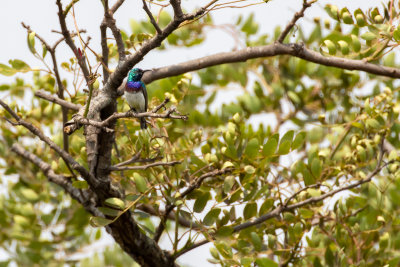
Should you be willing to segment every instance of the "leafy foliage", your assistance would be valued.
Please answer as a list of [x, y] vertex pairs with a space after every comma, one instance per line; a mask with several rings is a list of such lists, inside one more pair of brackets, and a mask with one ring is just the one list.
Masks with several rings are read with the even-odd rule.
[[[158, 80], [148, 85], [150, 109], [160, 104], [167, 95], [181, 112], [189, 115], [189, 121], [151, 119], [152, 130], [140, 131], [136, 121], [119, 120], [115, 127], [115, 147], [111, 161], [115, 164], [129, 159], [136, 154], [142, 159], [163, 159], [182, 163], [172, 166], [160, 166], [139, 170], [112, 171], [112, 181], [124, 189], [126, 198], [108, 198], [99, 209], [107, 218], [89, 216], [80, 205], [47, 179], [37, 166], [10, 153], [10, 147], [17, 142], [49, 164], [54, 172], [67, 176], [75, 188], [87, 190], [88, 184], [71, 172], [67, 164], [54, 152], [21, 127], [13, 127], [5, 120], [0, 121], [0, 167], [9, 186], [0, 199], [0, 235], [1, 245], [17, 265], [77, 264], [69, 256], [99, 239], [103, 233], [97, 228], [114, 223], [125, 211], [132, 211], [143, 233], [151, 237], [156, 234], [159, 220], [152, 219], [167, 207], [175, 207], [175, 223], [165, 225], [170, 236], [173, 255], [179, 255], [204, 238], [212, 242], [209, 261], [224, 266], [274, 266], [291, 264], [301, 266], [397, 266], [400, 261], [399, 207], [400, 173], [397, 151], [400, 147], [399, 92], [395, 80], [321, 65], [290, 56], [251, 59], [247, 62], [214, 66], [196, 72]], [[394, 24], [399, 15], [399, 9], [390, 5], [381, 9], [351, 11], [328, 4], [325, 9], [331, 18], [323, 23], [316, 17], [314, 28], [307, 37], [300, 27], [295, 39], [327, 56], [336, 56], [373, 62], [378, 65], [397, 66], [393, 49], [400, 40], [400, 30]], [[16, 59], [0, 66], [0, 74], [10, 76], [26, 72], [33, 72], [32, 80], [16, 78], [14, 83], [0, 85], [0, 91], [6, 92], [12, 100], [10, 107], [26, 120], [45, 131], [57, 145], [63, 146], [61, 107], [31, 95], [41, 88], [54, 95], [58, 89], [53, 73], [33, 70], [23, 60]], [[208, 15], [172, 33], [159, 50], [166, 50], [172, 46], [189, 47], [201, 44], [205, 38], [204, 28], [213, 23], [212, 16]], [[130, 32], [121, 31], [127, 54], [131, 54], [156, 32], [151, 23], [132, 20]], [[252, 46], [268, 45], [277, 38], [258, 34], [259, 25], [251, 15], [238, 19], [236, 28], [245, 43]], [[82, 266], [121, 266], [134, 265], [133, 261], [118, 248], [113, 247], [80, 262]], [[77, 59], [73, 58], [61, 64], [64, 72], [75, 75], [72, 82], [62, 81], [69, 94], [68, 101], [84, 106], [87, 96], [80, 86]], [[368, 180], [381, 163], [383, 140], [391, 145], [392, 152], [382, 156], [387, 167], [378, 170], [372, 181], [353, 188], [351, 192], [331, 201], [317, 201], [301, 204], [348, 185]], [[83, 166], [88, 167], [84, 131], [79, 131], [69, 137], [70, 147], [68, 152]], [[298, 203], [299, 207], [284, 211], [249, 227], [238, 228], [276, 210]], [[40, 56], [35, 47], [35, 32], [30, 32], [27, 37], [29, 50], [43, 61], [46, 55], [45, 50]], [[220, 99], [232, 89], [242, 92], [235, 100], [221, 105]], [[187, 194], [181, 194], [203, 176], [214, 170], [223, 170], [221, 174], [208, 176]], [[159, 25], [165, 27], [173, 17], [163, 11], [159, 17]], [[110, 59], [118, 59], [117, 45], [109, 41]], [[125, 111], [129, 108], [123, 99], [119, 99], [117, 111]], [[177, 231], [180, 218], [190, 222], [190, 226], [180, 226], [186, 231]], [[12, 121], [11, 115], [2, 109], [0, 115]], [[148, 213], [142, 207], [150, 207], [156, 212]], [[262, 122], [257, 125], [253, 121], [261, 116]]]

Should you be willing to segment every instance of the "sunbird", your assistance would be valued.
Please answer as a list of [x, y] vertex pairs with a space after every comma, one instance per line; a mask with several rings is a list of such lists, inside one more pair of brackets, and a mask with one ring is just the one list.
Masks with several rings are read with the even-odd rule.
[[[143, 70], [139, 68], [133, 68], [129, 73], [125, 88], [125, 96], [128, 103], [131, 109], [132, 110], [137, 113], [146, 112], [148, 107], [148, 97], [146, 88], [145, 84], [141, 80], [144, 73], [150, 70]], [[140, 125], [141, 129], [146, 129], [147, 127], [145, 118], [141, 117], [140, 120]]]

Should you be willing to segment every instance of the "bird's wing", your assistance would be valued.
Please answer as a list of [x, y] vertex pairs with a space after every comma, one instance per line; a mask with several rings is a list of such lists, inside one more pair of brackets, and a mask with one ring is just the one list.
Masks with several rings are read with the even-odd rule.
[[145, 108], [144, 112], [147, 112], [148, 106], [148, 98], [147, 91], [146, 87], [144, 83], [142, 83], [142, 89], [145, 101]]

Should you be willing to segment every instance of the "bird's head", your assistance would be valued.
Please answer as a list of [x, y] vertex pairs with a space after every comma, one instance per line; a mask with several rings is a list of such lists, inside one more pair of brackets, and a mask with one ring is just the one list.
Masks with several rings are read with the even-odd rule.
[[134, 68], [129, 72], [128, 77], [128, 81], [140, 81], [142, 77], [145, 72], [150, 71], [148, 70], [143, 70], [139, 68]]

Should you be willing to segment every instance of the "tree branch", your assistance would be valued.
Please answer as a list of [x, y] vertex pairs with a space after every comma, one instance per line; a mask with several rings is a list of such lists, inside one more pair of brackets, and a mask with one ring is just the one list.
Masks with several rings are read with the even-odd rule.
[[45, 90], [41, 89], [34, 93], [34, 95], [41, 98], [57, 104], [61, 106], [75, 111], [79, 111], [79, 110], [82, 106], [78, 104], [75, 104], [60, 98], [58, 96], [52, 95], [46, 92]]
[[141, 166], [124, 166], [126, 167], [118, 166], [112, 166], [108, 169], [111, 171], [115, 171], [134, 170], [145, 170], [152, 167], [163, 166], [173, 166], [182, 163], [182, 161], [172, 161], [170, 162], [156, 162]]
[[154, 18], [146, 3], [146, 0], [142, 0], [143, 6], [143, 8], [147, 14], [150, 20], [150, 21], [156, 30], [158, 34], [162, 34], [162, 31], [157, 23]]
[[65, 39], [65, 41], [70, 48], [73, 52], [78, 61], [78, 63], [82, 71], [84, 77], [89, 88], [92, 88], [90, 75], [90, 72], [87, 66], [83, 56], [79, 54], [78, 50], [73, 41], [70, 33], [67, 27], [63, 10], [61, 0], [56, 0], [56, 3], [58, 7], [58, 15], [62, 33]]
[[304, 44], [287, 44], [275, 43], [269, 45], [257, 47], [248, 47], [241, 50], [229, 52], [224, 52], [173, 65], [168, 66], [155, 69], [145, 73], [142, 80], [148, 84], [156, 80], [168, 77], [175, 76], [189, 72], [217, 65], [231, 63], [244, 62], [251, 59], [266, 57], [271, 57], [281, 55], [291, 55], [317, 64], [345, 69], [348, 70], [355, 70], [364, 71], [368, 73], [393, 78], [400, 78], [400, 69], [382, 66], [374, 64], [361, 60], [355, 60], [337, 57], [326, 57], [316, 52], [305, 47]]
[[[111, 13], [108, 7], [108, 0], [104, 0], [104, 18], [102, 24], [103, 25], [104, 24], [109, 28], [110, 28], [112, 32], [116, 42], [119, 56], [119, 61], [121, 61], [125, 59], [125, 49], [124, 44], [120, 31], [116, 25], [116, 21], [113, 17], [113, 13]], [[103, 34], [102, 35], [102, 41], [103, 41], [104, 36], [103, 38]], [[102, 47], [103, 47], [103, 43], [102, 42]], [[102, 28], [102, 34], [103, 30]], [[103, 52], [104, 54], [104, 49]]]
[[[177, 112], [176, 107], [171, 107], [161, 114], [157, 113], [149, 112], [136, 113], [132, 111], [128, 111], [123, 113], [115, 113], [110, 116], [106, 119], [102, 121], [92, 120], [85, 117], [78, 113], [73, 116], [73, 118], [64, 125], [64, 132], [70, 135], [77, 130], [83, 125], [87, 125], [94, 126], [101, 129], [105, 130], [107, 132], [113, 132], [113, 130], [107, 127], [112, 124], [115, 120], [123, 118], [140, 118], [144, 117], [159, 118], [163, 118], [178, 119], [187, 120], [189, 116], [185, 115], [181, 115]], [[178, 115], [174, 115], [175, 112]]]
[[102, 214], [96, 209], [94, 201], [90, 197], [91, 193], [88, 191], [84, 191], [73, 187], [71, 181], [67, 178], [54, 172], [49, 164], [45, 162], [34, 154], [24, 149], [23, 147], [16, 143], [14, 143], [11, 148], [11, 151], [15, 152], [15, 153], [36, 165], [43, 172], [50, 182], [54, 183], [61, 187], [74, 199], [81, 203], [85, 209], [93, 215], [98, 216]]
[[282, 43], [290, 31], [295, 25], [298, 19], [299, 19], [304, 16], [304, 14], [305, 10], [313, 4], [317, 0], [314, 0], [309, 3], [308, 4], [307, 0], [303, 0], [303, 6], [301, 10], [301, 11], [295, 13], [295, 14], [291, 21], [280, 35], [277, 40], [277, 42]]

